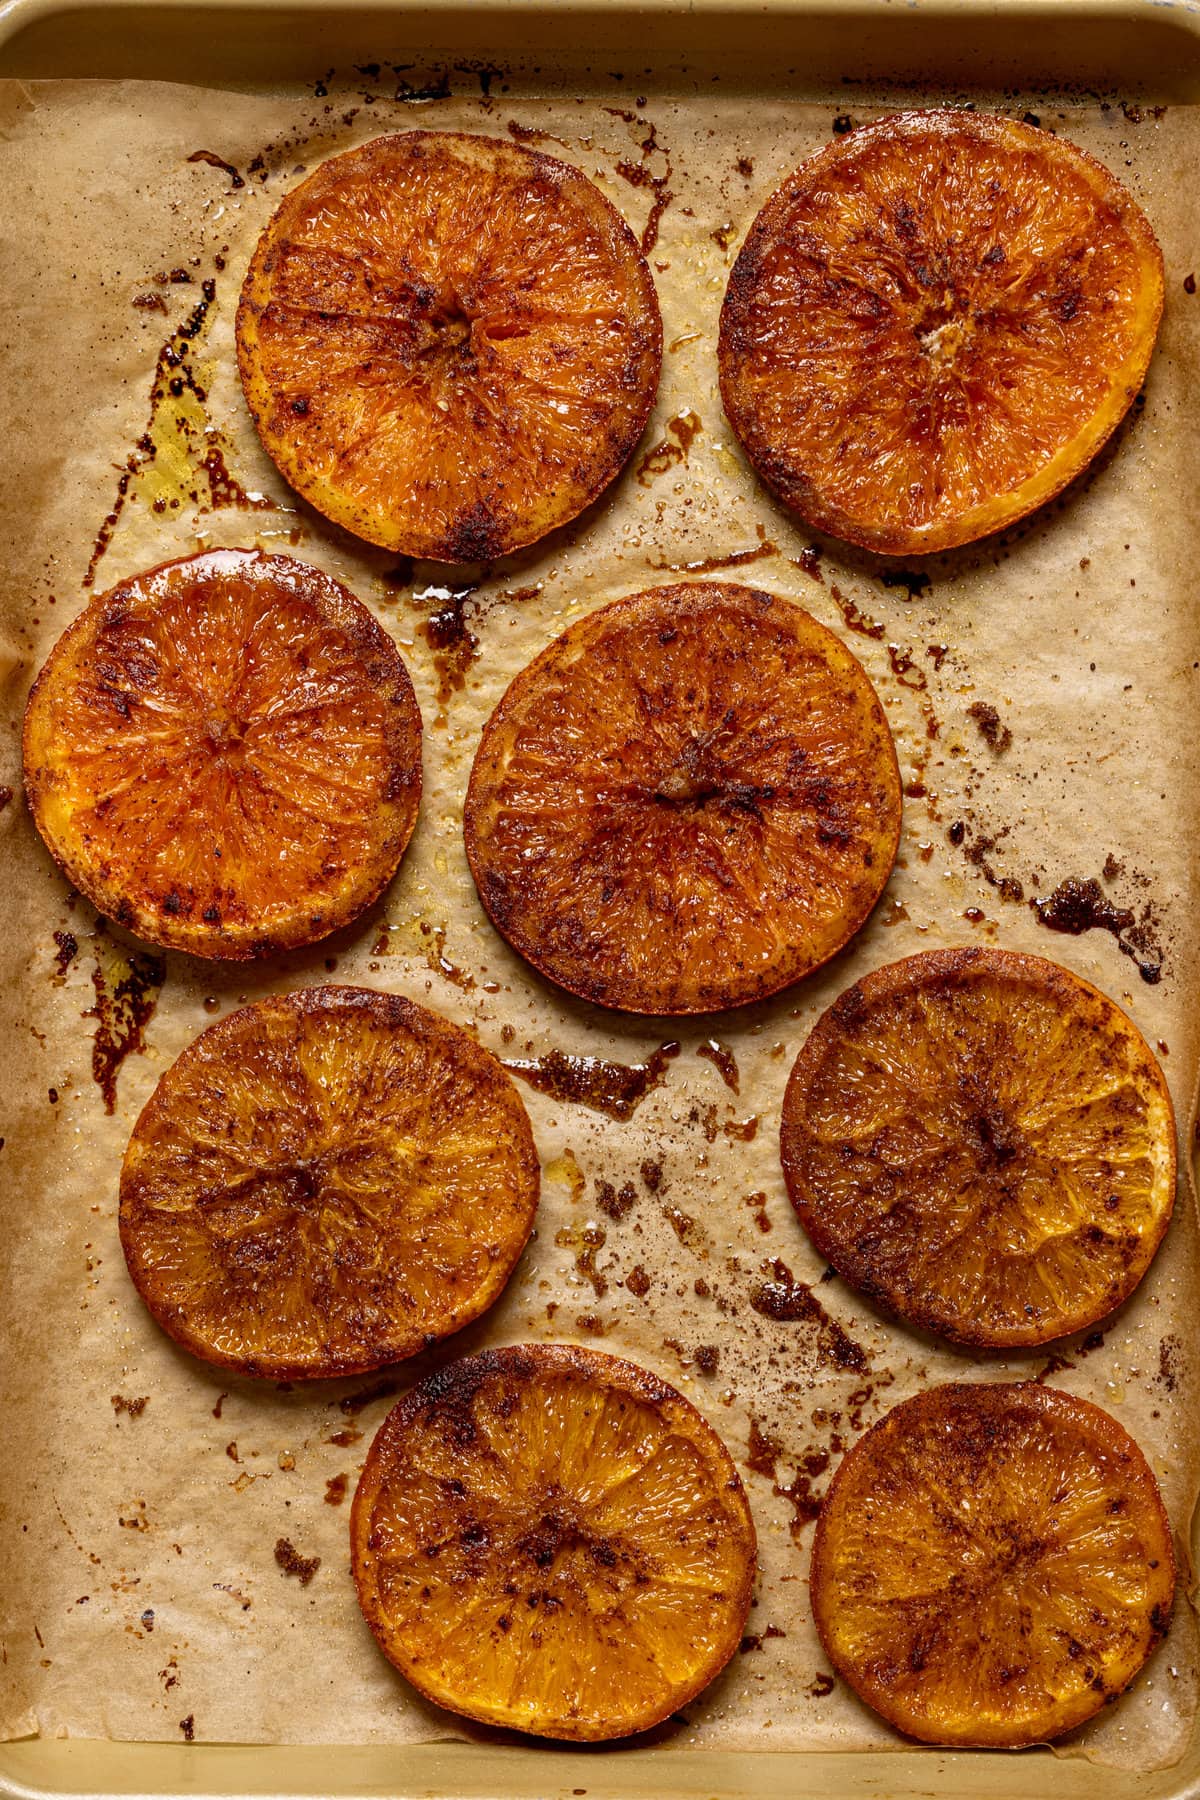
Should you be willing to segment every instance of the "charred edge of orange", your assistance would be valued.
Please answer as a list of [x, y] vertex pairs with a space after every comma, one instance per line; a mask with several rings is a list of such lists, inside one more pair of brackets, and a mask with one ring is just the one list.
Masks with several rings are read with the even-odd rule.
[[[834, 1669], [854, 1692], [899, 1733], [915, 1741], [967, 1748], [1016, 1748], [1056, 1739], [1084, 1724], [1110, 1700], [1125, 1692], [1169, 1630], [1178, 1588], [1178, 1564], [1170, 1522], [1159, 1485], [1138, 1442], [1108, 1413], [1088, 1400], [1033, 1380], [1009, 1383], [953, 1382], [939, 1384], [900, 1403], [872, 1425], [844, 1455], [826, 1490], [816, 1524], [810, 1562], [810, 1609], [818, 1637]], [[1079, 1428], [1128, 1465], [1161, 1534], [1160, 1551], [1167, 1565], [1171, 1592], [1167, 1608], [1155, 1611], [1148, 1620], [1149, 1638], [1144, 1656], [1119, 1691], [1097, 1694], [1094, 1708], [1051, 1731], [1022, 1736], [1010, 1734], [923, 1734], [897, 1720], [898, 1707], [890, 1705], [875, 1683], [857, 1679], [857, 1671], [842, 1657], [833, 1640], [832, 1621], [825, 1604], [832, 1585], [827, 1567], [826, 1543], [835, 1507], [859, 1457], [870, 1441], [895, 1435], [911, 1414], [920, 1416], [965, 1397], [973, 1405], [995, 1409], [1003, 1395], [1004, 1402], [1028, 1405], [1036, 1412], [1072, 1417]]]
[[[512, 1276], [532, 1232], [540, 1197], [541, 1165], [526, 1108], [510, 1075], [498, 1058], [450, 1020], [399, 995], [341, 984], [321, 984], [251, 1003], [214, 1022], [189, 1043], [162, 1076], [136, 1120], [123, 1160], [119, 1185], [118, 1232], [130, 1279], [152, 1318], [168, 1336], [202, 1361], [256, 1378], [301, 1381], [327, 1380], [362, 1374], [402, 1362], [447, 1339], [474, 1322], [494, 1304]], [[513, 1148], [530, 1187], [530, 1199], [524, 1231], [511, 1243], [511, 1255], [494, 1263], [488, 1277], [448, 1329], [419, 1335], [410, 1346], [363, 1358], [326, 1357], [318, 1366], [276, 1358], [242, 1358], [216, 1350], [188, 1329], [179, 1307], [163, 1307], [148, 1287], [131, 1220], [130, 1167], [143, 1123], [156, 1117], [167, 1101], [161, 1090], [177, 1069], [198, 1060], [215, 1038], [237, 1037], [237, 1030], [252, 1017], [318, 1014], [322, 1011], [366, 1011], [385, 1027], [399, 1026], [423, 1038], [447, 1040], [456, 1053], [466, 1052], [492, 1085], [494, 1093], [513, 1108]]]
[[[315, 943], [339, 930], [373, 906], [393, 878], [415, 831], [423, 789], [423, 722], [412, 679], [394, 641], [352, 592], [317, 567], [277, 553], [222, 551], [167, 560], [128, 578], [91, 600], [54, 644], [29, 691], [22, 724], [22, 777], [28, 808], [45, 848], [65, 878], [106, 917], [153, 947], [212, 961], [252, 961]], [[329, 910], [298, 908], [294, 922], [267, 932], [250, 924], [209, 926], [182, 915], [173, 919], [132, 899], [115, 880], [104, 880], [45, 824], [46, 769], [38, 766], [34, 739], [39, 731], [51, 735], [52, 721], [39, 716], [53, 707], [52, 686], [64, 664], [68, 664], [111, 623], [120, 623], [129, 595], [137, 596], [141, 585], [168, 571], [209, 562], [213, 556], [235, 555], [256, 568], [302, 569], [319, 593], [319, 608], [326, 609], [360, 658], [382, 660], [383, 670], [369, 671], [372, 681], [389, 692], [398, 714], [388, 721], [389, 746], [395, 758], [406, 732], [415, 737], [413, 765], [403, 770], [402, 792], [390, 802], [396, 814], [396, 828], [380, 846], [378, 880], [368, 889], [360, 880], [357, 894], [335, 899]]]
[[[263, 447], [291, 485], [334, 524], [385, 548], [434, 561], [488, 560], [526, 549], [552, 532], [570, 524], [610, 486], [632, 455], [653, 410], [661, 375], [663, 327], [655, 282], [637, 238], [623, 215], [582, 169], [529, 148], [479, 134], [422, 130], [384, 135], [354, 149], [328, 157], [304, 182], [286, 194], [259, 238], [245, 276], [235, 316], [235, 351], [246, 405]], [[502, 165], [527, 169], [562, 193], [570, 192], [587, 216], [602, 223], [626, 255], [647, 319], [633, 331], [630, 364], [650, 359], [641, 381], [642, 392], [638, 407], [628, 414], [624, 429], [609, 433], [608, 453], [588, 483], [577, 483], [582, 498], [570, 509], [527, 532], [480, 526], [466, 542], [453, 530], [444, 535], [386, 530], [380, 535], [378, 508], [365, 524], [359, 508], [341, 503], [336, 485], [306, 477], [302, 465], [286, 439], [270, 430], [269, 415], [274, 397], [261, 363], [258, 324], [271, 299], [269, 279], [278, 238], [306, 198], [324, 193], [350, 161], [369, 166], [387, 150], [419, 141], [487, 146]]]
[[[481, 904], [498, 933], [546, 979], [573, 996], [612, 1010], [646, 1018], [696, 1016], [760, 1002], [810, 976], [838, 955], [865, 924], [885, 890], [899, 850], [903, 824], [903, 788], [894, 737], [881, 701], [861, 661], [834, 631], [789, 599], [736, 583], [677, 583], [628, 595], [601, 606], [558, 636], [515, 676], [483, 728], [469, 778], [463, 816], [465, 853]], [[614, 998], [614, 984], [599, 977], [589, 981], [576, 971], [552, 972], [527, 934], [515, 932], [511, 914], [480, 854], [485, 840], [480, 827], [481, 788], [495, 789], [504, 758], [496, 739], [522, 705], [526, 692], [544, 672], [555, 669], [569, 649], [598, 637], [611, 619], [653, 612], [651, 603], [671, 599], [695, 614], [710, 610], [732, 598], [738, 603], [752, 601], [762, 613], [781, 619], [797, 613], [822, 646], [830, 645], [850, 662], [852, 675], [869, 696], [871, 714], [890, 755], [884, 771], [878, 771], [888, 789], [893, 824], [884, 842], [878, 890], [864, 913], [848, 915], [846, 931], [818, 960], [781, 976], [766, 975], [757, 982], [719, 987], [693, 1004], [666, 1005], [648, 1009], [627, 998]]]
[[[757, 475], [776, 498], [814, 529], [879, 555], [933, 555], [970, 544], [1009, 529], [1055, 499], [1090, 467], [1127, 414], [1145, 378], [1156, 343], [1166, 296], [1162, 249], [1145, 214], [1124, 184], [1098, 159], [1078, 145], [1020, 121], [947, 109], [902, 111], [871, 122], [824, 147], [802, 163], [766, 200], [752, 223], [730, 273], [720, 315], [718, 339], [718, 379], [725, 411]], [[831, 163], [841, 161], [881, 138], [950, 136], [956, 134], [991, 143], [1006, 141], [1041, 150], [1050, 163], [1067, 162], [1083, 168], [1095, 196], [1116, 203], [1150, 287], [1138, 312], [1145, 312], [1143, 331], [1125, 363], [1113, 373], [1107, 398], [1084, 427], [1043, 466], [1016, 488], [978, 504], [951, 521], [921, 529], [866, 524], [825, 497], [816, 483], [764, 437], [752, 408], [744, 402], [738, 387], [741, 369], [754, 349], [745, 332], [745, 313], [752, 297], [761, 247], [778, 225], [793, 198]]]
[[[390, 1410], [373, 1439], [355, 1492], [349, 1521], [351, 1566], [360, 1608], [380, 1650], [416, 1691], [443, 1709], [526, 1735], [568, 1741], [617, 1741], [653, 1728], [700, 1694], [726, 1668], [740, 1642], [757, 1578], [757, 1533], [742, 1478], [724, 1441], [693, 1404], [666, 1381], [639, 1365], [581, 1345], [539, 1343], [487, 1349], [443, 1368], [414, 1387]], [[689, 1435], [710, 1452], [713, 1464], [725, 1474], [724, 1492], [732, 1498], [736, 1520], [729, 1521], [747, 1550], [742, 1577], [732, 1606], [728, 1640], [694, 1681], [675, 1691], [661, 1708], [648, 1708], [615, 1728], [578, 1721], [516, 1725], [501, 1707], [476, 1707], [451, 1701], [407, 1667], [379, 1599], [370, 1544], [370, 1515], [384, 1478], [383, 1461], [417, 1416], [448, 1411], [474, 1435], [473, 1408], [481, 1388], [491, 1380], [527, 1381], [548, 1375], [606, 1383], [657, 1410], [666, 1408], [686, 1425]]]
[[[1150, 1269], [1173, 1218], [1178, 1181], [1177, 1127], [1173, 1101], [1162, 1068], [1137, 1026], [1107, 995], [1075, 973], [1047, 959], [995, 947], [967, 946], [918, 953], [872, 971], [841, 993], [821, 1015], [797, 1055], [785, 1089], [780, 1122], [780, 1155], [788, 1197], [800, 1224], [814, 1246], [846, 1282], [887, 1315], [971, 1350], [1035, 1348], [1064, 1339], [1111, 1315], [1130, 1298]], [[874, 1001], [936, 984], [966, 986], [974, 973], [1029, 982], [1042, 991], [1058, 993], [1066, 1007], [1083, 995], [1116, 1017], [1118, 1034], [1130, 1041], [1152, 1076], [1166, 1115], [1167, 1202], [1115, 1298], [1105, 1295], [1091, 1305], [1081, 1305], [1050, 1329], [1034, 1327], [988, 1331], [969, 1320], [959, 1320], [906, 1295], [901, 1301], [826, 1228], [819, 1208], [813, 1208], [805, 1192], [794, 1141], [807, 1096], [804, 1082], [819, 1067], [829, 1041], [842, 1031], [852, 1031]]]

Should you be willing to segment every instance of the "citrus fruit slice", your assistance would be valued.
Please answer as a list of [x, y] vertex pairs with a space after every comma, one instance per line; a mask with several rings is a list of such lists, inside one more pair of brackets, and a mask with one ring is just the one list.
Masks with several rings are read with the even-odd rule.
[[770, 995], [825, 962], [859, 929], [887, 882], [898, 844], [902, 803], [896, 755], [883, 709], [859, 662], [831, 632], [791, 603], [732, 583], [696, 583], [651, 590], [607, 605], [572, 626], [514, 680], [484, 730], [469, 784], [464, 820], [467, 854], [484, 907], [503, 936], [543, 974], [582, 998], [625, 1011], [671, 1014], [726, 1008]]
[[921, 954], [876, 970], [844, 992], [822, 1016], [798, 1056], [785, 1093], [780, 1144], [791, 1203], [818, 1251], [853, 1285], [907, 1320], [960, 1343], [998, 1347], [1032, 1346], [1083, 1329], [1124, 1302], [1145, 1273], [1167, 1228], [1175, 1196], [1174, 1112], [1162, 1072], [1138, 1030], [1110, 1000], [1074, 974], [1046, 960], [994, 949], [959, 949]]
[[1108, 170], [1073, 144], [1022, 122], [957, 109], [893, 114], [835, 141], [800, 166], [757, 215], [731, 273], [720, 324], [720, 383], [728, 417], [762, 479], [811, 526], [878, 552], [910, 554], [945, 550], [1007, 527], [1050, 499], [1087, 466], [1131, 404], [1146, 373], [1163, 307], [1163, 258], [1145, 215]]
[[324, 515], [368, 541], [417, 557], [454, 561], [483, 560], [531, 543], [575, 517], [616, 476], [642, 433], [655, 396], [661, 363], [661, 322], [652, 278], [634, 236], [613, 206], [578, 169], [511, 143], [465, 134], [419, 131], [379, 138], [328, 160], [287, 195], [258, 244], [246, 276], [237, 321], [239, 363], [246, 399], [265, 447], [289, 482]]
[[270, 998], [230, 1014], [205, 1030], [164, 1074], [136, 1124], [121, 1171], [120, 1235], [131, 1277], [157, 1323], [196, 1356], [250, 1375], [299, 1380], [361, 1372], [408, 1357], [477, 1318], [499, 1296], [529, 1235], [539, 1192], [539, 1165], [525, 1109], [503, 1067], [460, 1028], [399, 996], [330, 985]]
[[589, 1349], [542, 1344], [487, 1351], [450, 1365], [417, 1386], [389, 1413], [372, 1446], [354, 1500], [351, 1529], [352, 1560], [360, 1604], [381, 1649], [419, 1691], [442, 1706], [482, 1721], [547, 1736], [576, 1740], [621, 1737], [657, 1724], [689, 1701], [723, 1668], [741, 1640], [755, 1573], [755, 1533], [743, 1486], [725, 1446], [688, 1401], [649, 1371]]
[[825, 1496], [814, 1539], [810, 1584], [813, 1619], [835, 1669], [862, 1699], [908, 1736], [940, 1744], [1013, 1747], [1048, 1741], [1081, 1724], [1126, 1688], [1167, 1630], [1174, 1598], [1175, 1570], [1170, 1529], [1156, 1481], [1137, 1445], [1117, 1421], [1092, 1403], [1036, 1383], [940, 1386], [898, 1405], [864, 1435], [843, 1459]]
[[286, 557], [219, 549], [133, 576], [93, 601], [59, 640], [31, 691], [24, 726], [25, 781], [34, 823], [69, 879], [100, 911], [152, 943], [207, 958], [243, 959], [318, 940], [358, 915], [390, 881], [413, 831], [421, 791], [421, 721], [410, 678], [391, 639], [350, 592], [319, 570]]

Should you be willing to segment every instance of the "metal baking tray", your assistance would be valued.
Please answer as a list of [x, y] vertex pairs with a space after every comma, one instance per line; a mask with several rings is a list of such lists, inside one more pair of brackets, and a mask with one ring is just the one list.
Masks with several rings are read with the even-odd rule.
[[[929, 99], [1000, 88], [1023, 92], [1070, 87], [1177, 105], [1200, 104], [1200, 5], [1190, 0], [881, 0], [489, 0], [471, 7], [452, 0], [93, 0], [0, 0], [0, 78], [21, 80], [67, 77], [175, 78], [234, 87], [311, 80], [327, 68], [378, 59], [428, 66], [469, 58], [512, 68], [516, 93], [522, 64], [554, 65], [583, 94], [599, 90], [598, 74], [615, 57], [637, 58], [639, 87], [654, 95], [719, 79], [724, 89], [837, 103], [849, 82], [921, 90]], [[31, 1740], [0, 1745], [0, 1794], [52, 1795], [461, 1796], [463, 1800], [530, 1800], [551, 1796], [734, 1800], [739, 1796], [967, 1796], [1000, 1799], [1053, 1790], [1063, 1800], [1179, 1800], [1200, 1795], [1200, 1731], [1180, 1765], [1151, 1775], [1126, 1773], [1038, 1750], [1025, 1753], [715, 1753], [662, 1746], [561, 1748], [450, 1743], [402, 1748], [187, 1745]]]

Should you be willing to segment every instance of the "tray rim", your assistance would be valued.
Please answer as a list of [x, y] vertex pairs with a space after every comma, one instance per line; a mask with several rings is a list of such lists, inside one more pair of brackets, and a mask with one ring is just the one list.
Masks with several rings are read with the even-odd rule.
[[[310, 1796], [390, 1796], [392, 1800], [538, 1800], [586, 1793], [590, 1800], [698, 1800], [719, 1795], [722, 1800], [785, 1800], [800, 1779], [812, 1800], [874, 1795], [896, 1800], [967, 1794], [986, 1800], [1017, 1800], [1028, 1792], [1027, 1758], [1045, 1771], [1053, 1758], [1056, 1800], [1200, 1800], [1200, 1713], [1187, 1752], [1175, 1766], [1148, 1775], [1119, 1770], [1048, 1750], [948, 1752], [914, 1745], [867, 1753], [759, 1749], [743, 1752], [658, 1747], [505, 1745], [440, 1741], [406, 1746], [201, 1744], [28, 1737], [0, 1743], [1, 1800], [51, 1800], [51, 1796], [217, 1800], [233, 1795], [305, 1800]], [[1200, 0], [986, 0], [857, 0], [478, 0], [474, 7], [457, 0], [0, 0], [0, 87], [27, 80], [13, 54], [30, 29], [85, 20], [119, 35], [139, 18], [232, 18], [249, 13], [279, 24], [295, 16], [314, 22], [363, 18], [449, 25], [465, 17], [520, 26], [565, 13], [594, 22], [632, 15], [646, 22], [778, 19], [824, 26], [849, 44], [856, 28], [904, 19], [916, 34], [968, 19], [1020, 19], [1022, 33], [1041, 22], [1067, 26], [1081, 36], [1090, 22], [1132, 29], [1151, 22], [1178, 37], [1189, 66], [1169, 72], [1172, 85], [1184, 84], [1189, 102], [1200, 103]], [[1186, 1118], [1185, 1144], [1192, 1142], [1200, 1103], [1200, 1083]], [[1200, 1562], [1200, 1504], [1192, 1521], [1192, 1550]], [[434, 36], [424, 40], [429, 61], [447, 49]], [[1186, 1163], [1188, 1195], [1196, 1205], [1196, 1172]], [[665, 87], [681, 65], [655, 69]], [[986, 78], [957, 75], [960, 84], [986, 86]], [[1180, 1594], [1180, 1604], [1194, 1605], [1193, 1593]], [[555, 56], [533, 51], [553, 67]]]

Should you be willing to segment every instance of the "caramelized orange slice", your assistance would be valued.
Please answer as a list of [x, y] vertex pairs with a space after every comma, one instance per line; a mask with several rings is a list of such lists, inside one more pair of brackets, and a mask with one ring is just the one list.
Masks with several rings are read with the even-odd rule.
[[421, 131], [379, 138], [328, 160], [287, 196], [258, 244], [246, 278], [237, 323], [239, 361], [246, 398], [264, 445], [288, 481], [325, 516], [371, 542], [417, 557], [461, 561], [490, 558], [533, 542], [572, 519], [616, 476], [641, 434], [654, 401], [661, 361], [661, 323], [651, 274], [630, 230], [611, 204], [579, 170], [508, 142], [462, 134]]
[[577, 996], [622, 1010], [673, 1015], [729, 1007], [772, 994], [826, 961], [859, 929], [885, 886], [896, 854], [902, 809], [897, 761], [885, 714], [860, 664], [831, 632], [789, 602], [731, 583], [698, 583], [652, 590], [608, 605], [572, 626], [515, 679], [484, 729], [464, 808], [467, 853], [483, 904], [500, 933], [541, 972]]
[[503, 1067], [457, 1026], [397, 996], [328, 985], [267, 999], [226, 1016], [199, 1035], [163, 1076], [134, 1128], [121, 1176], [120, 1233], [131, 1277], [158, 1324], [195, 1355], [245, 1374], [293, 1380], [356, 1373], [403, 1359], [461, 1328], [497, 1300], [528, 1238], [539, 1194], [539, 1165], [525, 1109]]
[[687, 1703], [724, 1667], [741, 1639], [755, 1572], [755, 1532], [741, 1480], [722, 1442], [686, 1399], [646, 1370], [591, 1350], [535, 1344], [489, 1351], [452, 1364], [415, 1387], [389, 1414], [371, 1447], [354, 1502], [350, 1546], [360, 1605], [384, 1653], [427, 1698], [469, 1717], [546, 1736], [577, 1740], [619, 1737], [655, 1725]]
[[1110, 1000], [1074, 974], [1039, 958], [981, 948], [921, 954], [875, 971], [847, 990], [822, 1016], [797, 1058], [784, 1098], [782, 1161], [791, 1201], [816, 1248], [849, 1282], [905, 1319], [961, 1343], [1000, 1347], [1031, 1346], [1083, 1329], [1123, 1303], [1145, 1273], [1167, 1228], [1174, 1200], [1176, 1163], [1173, 1109], [1163, 1073], [1138, 1030]]
[[1155, 1479], [1138, 1446], [1114, 1418], [1086, 1401], [1037, 1383], [939, 1386], [896, 1407], [860, 1439], [841, 1463], [825, 1498], [814, 1541], [810, 1585], [813, 1619], [834, 1667], [862, 1699], [902, 1732], [926, 1742], [978, 1746], [1024, 1746], [1053, 1739], [1088, 1719], [1127, 1688], [1167, 1629], [1174, 1599], [1175, 1572], [1170, 1529]]
[[894, 114], [839, 139], [801, 165], [759, 212], [731, 273], [720, 326], [720, 379], [727, 414], [761, 478], [811, 526], [878, 552], [920, 554], [966, 543], [1009, 526], [1054, 496], [1087, 466], [1126, 412], [1146, 374], [1163, 306], [1163, 259], [1148, 220], [1110, 171], [1066, 140], [1008, 118], [947, 110]]
[[243, 959], [316, 941], [351, 920], [381, 892], [394, 873], [414, 828], [421, 789], [421, 721], [411, 682], [393, 642], [354, 596], [321, 571], [286, 557], [222, 549], [163, 565], [97, 596], [58, 642], [30, 694], [24, 729], [25, 780], [32, 814], [42, 837], [72, 883], [102, 912], [154, 944], [208, 958]]

